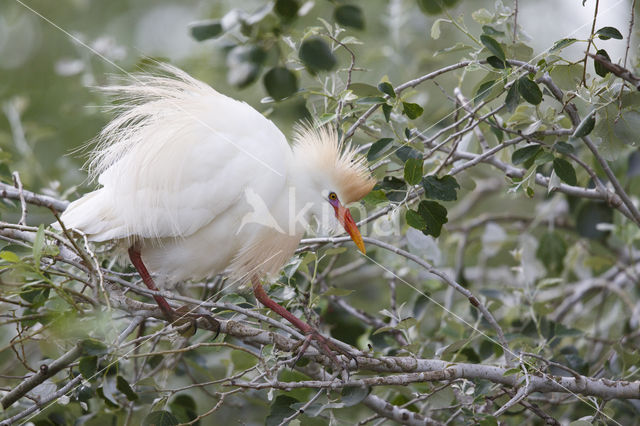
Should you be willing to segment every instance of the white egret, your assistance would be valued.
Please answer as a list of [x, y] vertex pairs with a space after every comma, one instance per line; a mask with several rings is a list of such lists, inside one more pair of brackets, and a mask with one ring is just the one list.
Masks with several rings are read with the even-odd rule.
[[[316, 338], [324, 352], [328, 351], [327, 341], [310, 326], [268, 297], [261, 284], [262, 278], [273, 277], [293, 254], [310, 222], [330, 230], [340, 223], [361, 251], [366, 252], [361, 235], [346, 205], [364, 197], [374, 185], [363, 159], [339, 142], [336, 132], [327, 127], [301, 126], [297, 128], [292, 149], [281, 131], [270, 121], [246, 103], [231, 99], [174, 67], [164, 65], [160, 69], [169, 76], [139, 75], [121, 85], [106, 87], [106, 91], [116, 97], [119, 114], [103, 129], [89, 165], [90, 174], [98, 180], [100, 188], [71, 203], [61, 218], [66, 227], [84, 232], [91, 241], [117, 240], [127, 245], [130, 259], [148, 288], [157, 290], [154, 280], [163, 286], [185, 280], [206, 278], [227, 271], [232, 280], [252, 284], [256, 298], [300, 329], [309, 339]], [[164, 298], [155, 296], [156, 301], [169, 320], [177, 315]]]

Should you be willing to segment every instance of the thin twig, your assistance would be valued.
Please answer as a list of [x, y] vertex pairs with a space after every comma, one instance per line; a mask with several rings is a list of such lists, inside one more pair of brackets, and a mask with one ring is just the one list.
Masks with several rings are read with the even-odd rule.
[[[399, 94], [406, 89], [414, 87], [426, 81], [451, 71], [466, 67], [475, 61], [463, 61], [446, 67], [445, 67], [412, 80], [406, 82], [394, 88], [395, 94]], [[366, 111], [359, 118], [347, 131], [344, 136], [344, 140], [348, 139], [353, 136], [358, 127], [360, 127], [382, 104], [374, 104]], [[385, 99], [389, 99], [389, 96], [385, 94]]]
[[18, 223], [20, 225], [26, 225], [27, 209], [27, 204], [25, 200], [22, 183], [20, 179], [19, 174], [16, 170], [12, 174], [14, 185], [17, 189], [20, 202], [21, 206], [21, 217]]
[[515, 43], [517, 42], [517, 38], [518, 18], [518, 10], [519, 12], [518, 5], [518, 0], [514, 0], [514, 13], [513, 42]]
[[627, 40], [625, 49], [625, 53], [623, 63], [623, 67], [625, 68], [627, 67], [628, 55], [631, 40], [633, 32], [635, 13], [636, 0], [633, 0], [631, 6], [630, 14], [629, 25], [627, 36]]
[[[349, 67], [347, 71], [347, 81], [344, 90], [348, 90], [350, 87], [352, 79], [352, 73], [354, 69], [355, 65], [355, 55], [353, 51], [346, 45], [335, 38], [329, 34], [329, 38], [330, 38], [336, 43], [345, 49], [349, 53], [351, 58], [351, 62]], [[341, 98], [338, 103], [338, 106], [336, 112], [336, 119], [338, 126], [340, 126], [342, 110], [344, 106], [344, 101], [341, 96]]]
[[50, 403], [65, 395], [72, 390], [82, 381], [82, 375], [78, 375], [71, 380], [64, 386], [50, 395], [45, 399], [33, 405], [12, 417], [0, 422], [0, 426], [8, 426], [16, 424], [20, 420], [41, 409], [47, 408]]
[[586, 74], [588, 55], [591, 46], [593, 42], [597, 17], [598, 14], [599, 0], [596, 0], [594, 9], [594, 13], [590, 35], [588, 41], [586, 52], [583, 61], [583, 72], [582, 77], [581, 84], [586, 87]]

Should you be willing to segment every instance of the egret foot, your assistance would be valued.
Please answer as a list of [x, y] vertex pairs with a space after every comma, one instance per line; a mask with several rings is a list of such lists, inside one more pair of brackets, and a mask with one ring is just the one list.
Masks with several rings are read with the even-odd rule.
[[332, 362], [339, 370], [348, 372], [348, 364], [340, 360], [336, 354], [344, 355], [344, 356], [357, 362], [356, 357], [350, 353], [337, 346], [317, 331], [309, 326], [311, 330], [301, 342], [298, 346], [299, 347], [297, 355], [291, 362], [292, 369], [303, 356], [308, 348], [312, 340], [316, 340], [320, 352], [330, 358]]
[[179, 327], [187, 324], [191, 325], [179, 333], [186, 337], [189, 337], [195, 334], [198, 328], [198, 320], [202, 319], [205, 323], [203, 328], [207, 330], [215, 332], [214, 340], [218, 337], [220, 329], [220, 323], [212, 316], [208, 314], [194, 312], [194, 307], [187, 305], [183, 305], [175, 310], [171, 322]]
[[305, 339], [301, 342], [301, 347], [298, 354], [291, 365], [295, 365], [308, 348], [312, 340], [315, 340], [319, 351], [331, 359], [332, 363], [340, 370], [347, 371], [347, 365], [339, 360], [336, 354], [337, 352], [353, 359], [352, 355], [347, 353], [333, 344], [330, 340], [323, 336], [315, 329], [308, 324], [301, 320], [269, 297], [266, 293], [258, 278], [253, 275], [252, 280], [253, 289], [256, 299], [269, 308], [288, 321], [305, 334]]

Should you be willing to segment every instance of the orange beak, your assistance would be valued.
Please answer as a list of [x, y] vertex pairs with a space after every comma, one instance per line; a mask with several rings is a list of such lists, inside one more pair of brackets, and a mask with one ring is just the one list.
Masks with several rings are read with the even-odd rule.
[[336, 217], [341, 224], [354, 242], [360, 251], [364, 254], [366, 254], [366, 251], [362, 237], [360, 232], [348, 209], [342, 205], [343, 204], [338, 203], [337, 207], [334, 206]]

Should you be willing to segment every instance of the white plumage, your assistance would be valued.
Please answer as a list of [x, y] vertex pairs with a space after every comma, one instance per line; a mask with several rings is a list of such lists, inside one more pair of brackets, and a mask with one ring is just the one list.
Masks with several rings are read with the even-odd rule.
[[[305, 230], [304, 222], [318, 221], [323, 227], [332, 227], [339, 220], [361, 248], [362, 244], [359, 234], [345, 217], [352, 220], [341, 204], [327, 199], [332, 192], [345, 204], [362, 198], [374, 185], [362, 160], [356, 158], [354, 152], [340, 145], [335, 132], [327, 128], [299, 127], [293, 151], [280, 130], [252, 107], [223, 95], [175, 68], [165, 65], [160, 68], [170, 76], [141, 75], [123, 85], [107, 87], [106, 91], [115, 95], [119, 114], [101, 133], [89, 167], [91, 175], [97, 178], [101, 187], [72, 203], [61, 217], [66, 226], [84, 232], [93, 241], [121, 240], [138, 248], [149, 271], [158, 279], [173, 282], [188, 279], [199, 279], [230, 269], [233, 278], [243, 282], [277, 272], [295, 250]], [[333, 205], [336, 215], [326, 215]]]

